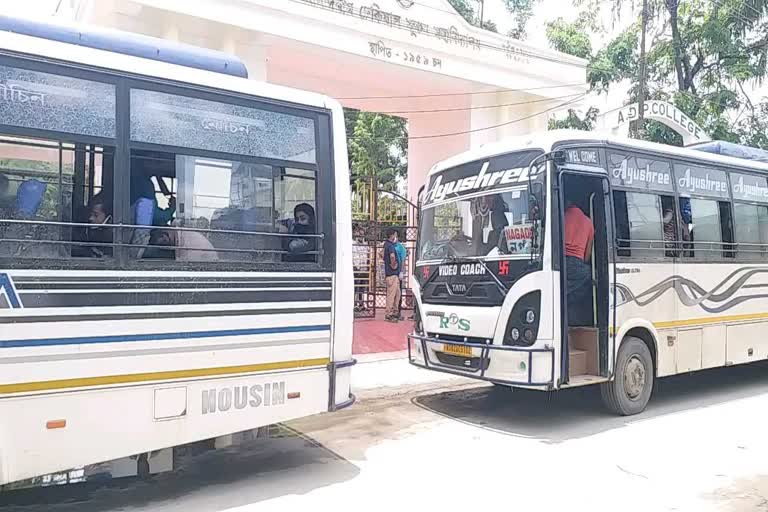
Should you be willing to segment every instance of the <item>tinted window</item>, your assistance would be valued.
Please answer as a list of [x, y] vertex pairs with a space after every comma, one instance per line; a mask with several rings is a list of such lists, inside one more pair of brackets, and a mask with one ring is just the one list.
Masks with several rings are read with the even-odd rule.
[[[60, 259], [70, 257], [103, 257], [112, 255], [112, 187], [113, 149], [89, 144], [73, 144], [50, 140], [0, 136], [0, 250], [0, 257], [19, 259]], [[62, 226], [66, 222], [85, 224], [90, 226]]]
[[315, 123], [313, 119], [225, 103], [157, 92], [133, 89], [131, 93], [131, 139], [135, 141], [274, 159], [310, 163], [315, 163]]
[[0, 66], [0, 123], [13, 126], [109, 138], [115, 138], [115, 89], [114, 85], [46, 73], [5, 66]]
[[684, 240], [688, 242], [684, 256], [700, 259], [709, 259], [720, 256], [723, 240], [721, 226], [720, 209], [717, 201], [702, 199], [693, 199], [681, 198], [681, 211], [685, 212], [682, 218], [686, 229]]
[[735, 240], [738, 244], [737, 249], [739, 259], [753, 260], [765, 258], [766, 253], [766, 249], [768, 242], [768, 206], [738, 203], [734, 203]]
[[256, 261], [264, 263], [286, 261], [316, 262], [317, 239], [305, 236], [317, 234], [315, 211], [316, 180], [314, 171], [278, 167], [241, 161], [205, 158], [181, 154], [133, 149], [131, 161], [131, 223], [137, 225], [130, 241], [135, 246], [134, 257], [145, 259], [169, 259], [186, 262], [237, 261]]
[[651, 194], [616, 191], [614, 195], [614, 206], [616, 217], [616, 226], [620, 256], [658, 256], [663, 245], [664, 233], [662, 222], [662, 202], [660, 196]]

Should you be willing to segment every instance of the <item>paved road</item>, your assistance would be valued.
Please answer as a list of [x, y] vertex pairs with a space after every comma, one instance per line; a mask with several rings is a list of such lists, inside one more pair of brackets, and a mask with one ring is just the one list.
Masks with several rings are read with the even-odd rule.
[[102, 487], [45, 490], [9, 495], [1, 512], [102, 512], [116, 510], [157, 512], [323, 510], [430, 510], [487, 509], [597, 511], [768, 511], [768, 365], [725, 369], [662, 380], [646, 413], [628, 419], [607, 415], [593, 389], [571, 390], [550, 395], [531, 392], [500, 393], [487, 386], [452, 380], [366, 395], [353, 409], [294, 422], [289, 427], [303, 433], [259, 441], [233, 450], [205, 454], [187, 461], [181, 469], [146, 482], [127, 480]]

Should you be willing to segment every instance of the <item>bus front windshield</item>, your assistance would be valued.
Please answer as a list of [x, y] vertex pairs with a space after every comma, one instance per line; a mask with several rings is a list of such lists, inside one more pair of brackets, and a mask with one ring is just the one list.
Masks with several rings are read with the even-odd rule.
[[531, 220], [531, 206], [527, 187], [517, 187], [496, 192], [440, 203], [423, 209], [420, 224], [420, 243], [419, 260], [439, 260], [454, 258], [470, 258], [502, 256], [515, 257], [529, 257], [532, 251], [534, 226]]

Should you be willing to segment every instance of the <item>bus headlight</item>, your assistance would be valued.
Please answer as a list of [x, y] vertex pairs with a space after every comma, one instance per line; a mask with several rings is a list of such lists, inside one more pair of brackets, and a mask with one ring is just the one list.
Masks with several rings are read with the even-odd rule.
[[534, 344], [537, 338], [539, 323], [539, 314], [541, 302], [541, 291], [537, 290], [529, 293], [520, 298], [515, 305], [509, 317], [503, 342], [505, 345], [526, 346], [530, 346]]
[[534, 311], [535, 310], [530, 309], [525, 312], [525, 323], [529, 324], [533, 324], [534, 323], [536, 319], [536, 315]]

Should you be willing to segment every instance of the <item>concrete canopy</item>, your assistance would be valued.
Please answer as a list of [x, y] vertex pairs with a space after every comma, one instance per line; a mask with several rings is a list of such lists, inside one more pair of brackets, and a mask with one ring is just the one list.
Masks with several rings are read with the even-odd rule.
[[576, 102], [586, 91], [586, 61], [537, 47], [471, 26], [443, 0], [258, 0], [71, 0], [70, 16], [77, 21], [161, 37], [236, 54], [247, 63], [251, 78], [318, 92], [340, 99], [345, 106], [407, 117], [409, 124], [408, 195], [413, 199], [431, 166], [437, 161], [483, 143], [546, 128], [548, 113]]

